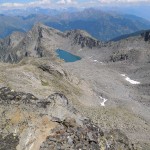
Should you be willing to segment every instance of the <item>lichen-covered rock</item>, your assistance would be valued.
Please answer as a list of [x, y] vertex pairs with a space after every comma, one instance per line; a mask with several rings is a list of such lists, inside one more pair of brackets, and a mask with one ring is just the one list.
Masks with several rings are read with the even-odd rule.
[[16, 92], [13, 90], [9, 88], [5, 87], [1, 88], [0, 89], [0, 104], [5, 104], [3, 103], [7, 104], [14, 103], [18, 103], [18, 102], [27, 104], [28, 103], [33, 103], [37, 100], [38, 100], [35, 96], [29, 93], [17, 92]]
[[19, 143], [19, 137], [18, 136], [14, 136], [12, 133], [4, 137], [1, 135], [0, 136], [0, 150], [16, 150], [16, 148]]
[[47, 150], [52, 148], [52, 146], [54, 150], [60, 149], [61, 150], [65, 150], [69, 149], [76, 150], [82, 149], [89, 150], [99, 150], [100, 148], [100, 146], [98, 140], [102, 133], [100, 132], [102, 132], [99, 127], [93, 125], [91, 121], [90, 120], [86, 121], [83, 126], [79, 126], [73, 118], [66, 118], [65, 120], [54, 129], [51, 131], [51, 135], [47, 137], [45, 142], [41, 145], [40, 150]]
[[109, 150], [117, 150], [115, 149], [120, 150], [135, 150], [133, 145], [129, 142], [129, 140], [125, 134], [123, 133], [118, 129], [113, 129], [115, 130], [112, 130], [105, 134], [105, 138], [100, 138], [101, 142], [101, 146], [104, 147], [105, 147]]
[[40, 148], [40, 150], [48, 150], [52, 148], [55, 150], [59, 149], [62, 150], [80, 150], [78, 149], [87, 150], [135, 150], [134, 145], [131, 145], [126, 135], [124, 134], [119, 130], [113, 130], [108, 133], [105, 134], [100, 128], [91, 121], [88, 119], [82, 121], [84, 122], [82, 126], [78, 125], [73, 118], [67, 118], [61, 122], [57, 127], [52, 130], [50, 134], [42, 144]]
[[61, 78], [62, 78], [65, 77], [63, 78], [67, 77], [67, 73], [65, 71], [58, 67], [54, 66], [40, 65], [39, 68], [46, 72], [48, 72], [48, 73], [58, 77]]

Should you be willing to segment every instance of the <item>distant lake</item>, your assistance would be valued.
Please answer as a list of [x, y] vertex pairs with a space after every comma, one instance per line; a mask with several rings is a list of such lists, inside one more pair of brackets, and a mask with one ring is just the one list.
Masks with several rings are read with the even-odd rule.
[[58, 49], [57, 48], [56, 53], [57, 53], [59, 58], [64, 60], [66, 62], [74, 62], [82, 59], [81, 58], [81, 57], [74, 55], [64, 50]]

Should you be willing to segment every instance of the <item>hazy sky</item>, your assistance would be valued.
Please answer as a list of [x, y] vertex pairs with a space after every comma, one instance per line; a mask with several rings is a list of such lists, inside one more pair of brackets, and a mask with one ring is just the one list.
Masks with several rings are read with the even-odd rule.
[[3, 12], [1, 11], [11, 9], [15, 9], [22, 8], [20, 9], [27, 8], [37, 7], [48, 8], [61, 8], [72, 7], [83, 8], [94, 7], [98, 7], [102, 9], [102, 10], [111, 11], [116, 11], [123, 13], [136, 15], [147, 19], [150, 20], [150, 0], [0, 0], [0, 12]]
[[149, 4], [150, 2], [150, 0], [0, 0], [0, 7], [3, 8], [12, 8], [29, 7], [55, 7], [59, 6], [64, 7], [70, 6], [81, 7], [89, 7], [93, 6], [110, 5], [125, 5], [142, 4]]

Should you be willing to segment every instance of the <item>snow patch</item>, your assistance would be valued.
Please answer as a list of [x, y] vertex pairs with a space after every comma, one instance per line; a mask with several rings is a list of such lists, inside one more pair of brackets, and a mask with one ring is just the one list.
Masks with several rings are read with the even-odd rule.
[[125, 74], [121, 74], [121, 76], [125, 77], [126, 75]]
[[133, 80], [128, 77], [124, 74], [122, 74], [120, 75], [126, 78], [124, 79], [132, 84], [140, 84], [140, 82]]
[[80, 49], [78, 50], [79, 52], [83, 50], [84, 49]]
[[98, 60], [94, 60], [94, 62], [98, 62]]
[[132, 80], [128, 77], [124, 78], [126, 79], [126, 81], [130, 82], [132, 84], [140, 84], [140, 82]]
[[109, 100], [105, 98], [104, 98], [101, 96], [99, 96], [101, 100], [102, 98], [103, 102], [99, 103], [102, 105], [100, 106], [105, 106], [105, 102]]

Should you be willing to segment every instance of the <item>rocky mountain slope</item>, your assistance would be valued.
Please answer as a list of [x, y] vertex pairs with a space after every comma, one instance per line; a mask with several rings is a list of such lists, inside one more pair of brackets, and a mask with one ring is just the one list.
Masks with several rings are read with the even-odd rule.
[[[133, 140], [137, 141], [137, 140], [148, 144], [150, 140], [148, 135], [146, 133], [148, 128], [145, 130], [144, 126], [147, 124], [149, 127], [149, 113], [150, 97], [149, 93], [150, 89], [149, 83], [150, 77], [150, 67], [149, 63], [150, 57], [150, 53], [149, 32], [146, 32], [141, 35], [125, 39], [115, 42], [109, 42], [104, 44], [101, 48], [97, 49], [92, 50], [84, 53], [82, 51], [82, 55], [84, 55], [84, 59], [73, 64], [65, 63], [64, 67], [73, 72], [77, 76], [89, 82], [92, 88], [99, 96], [105, 100], [105, 108], [103, 109], [99, 108], [87, 111], [86, 114], [91, 117], [94, 116], [94, 120], [100, 124], [105, 127], [109, 124], [110, 127], [115, 128], [115, 127], [120, 128]], [[149, 145], [147, 148], [145, 147], [142, 149], [149, 149]], [[145, 124], [143, 121], [146, 120]], [[127, 129], [125, 126], [128, 125]], [[80, 52], [78, 54], [80, 57]]]
[[[149, 115], [150, 111], [149, 107], [150, 105], [150, 89], [149, 82], [150, 78], [149, 51], [149, 32], [143, 34], [136, 37], [132, 37], [116, 42], [112, 42], [104, 43], [95, 39], [85, 31], [79, 30], [74, 30], [63, 32], [46, 26], [41, 24], [36, 24], [29, 33], [24, 34], [16, 32], [4, 39], [0, 41], [1, 62], [0, 65], [0, 112], [1, 110], [0, 125], [1, 133], [0, 137], [1, 149], [13, 149], [24, 150], [68, 149], [106, 149], [149, 150], [150, 144], [150, 119]], [[81, 60], [73, 63], [66, 63], [58, 58], [55, 51], [57, 49], [62, 49], [78, 55], [83, 58]], [[120, 57], [119, 53], [123, 54]]]
[[46, 56], [52, 58], [56, 58], [55, 53], [54, 51], [59, 48], [62, 49], [72, 49], [70, 50], [77, 49], [86, 48], [90, 49], [94, 47], [100, 47], [103, 43], [97, 40], [90, 36], [87, 32], [79, 30], [75, 30], [64, 32], [64, 33], [60, 31], [53, 28], [51, 28], [41, 24], [36, 24], [32, 29], [31, 31], [24, 35], [23, 33], [14, 33], [8, 37], [3, 40], [0, 41], [1, 59], [2, 61], [7, 62], [16, 62], [21, 60], [22, 58], [27, 57], [44, 57]]
[[138, 36], [147, 31], [148, 30], [140, 30], [142, 31], [135, 32], [131, 34], [126, 34], [115, 38], [110, 40], [111, 41], [119, 41], [123, 39], [125, 39], [131, 37]]
[[111, 61], [115, 62], [116, 61], [125, 61], [133, 63], [149, 63], [150, 61], [150, 54], [149, 47], [150, 49], [149, 38], [149, 30], [144, 32], [143, 32], [139, 34], [136, 36], [132, 36], [132, 35], [128, 38], [118, 41], [120, 42], [113, 43], [111, 44], [111, 48], [114, 49], [116, 49], [111, 57]]
[[[27, 59], [18, 64], [1, 64], [0, 69], [4, 71], [0, 76], [0, 124], [0, 149], [21, 150], [26, 150], [69, 149], [89, 149], [93, 150], [104, 149], [135, 149], [136, 145], [131, 144], [127, 136], [118, 129], [104, 133], [101, 128], [90, 120], [82, 115], [77, 109], [83, 105], [82, 101], [87, 102], [93, 98], [92, 89], [85, 83], [66, 72], [60, 65], [39, 58], [37, 59]], [[92, 97], [88, 96], [86, 95], [91, 93]], [[92, 104], [87, 106], [92, 107]]]

